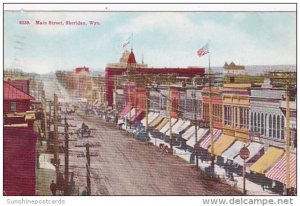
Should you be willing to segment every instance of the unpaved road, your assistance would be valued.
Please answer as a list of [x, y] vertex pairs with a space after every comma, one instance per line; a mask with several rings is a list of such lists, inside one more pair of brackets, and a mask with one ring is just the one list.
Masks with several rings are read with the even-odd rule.
[[[91, 128], [97, 129], [92, 132], [93, 137], [89, 138], [79, 139], [75, 142], [70, 142], [70, 150], [85, 151], [84, 147], [75, 147], [75, 144], [82, 145], [87, 142], [94, 145], [101, 144], [100, 146], [90, 148], [91, 154], [96, 154], [99, 156], [91, 156], [92, 195], [240, 195], [242, 194], [226, 184], [218, 183], [211, 180], [204, 179], [202, 174], [178, 157], [163, 153], [156, 147], [137, 140], [131, 137], [125, 132], [114, 127], [111, 123], [107, 123], [96, 116], [91, 114], [87, 116], [82, 113], [74, 116], [73, 124], [81, 125], [83, 121]], [[75, 172], [76, 180], [76, 185], [83, 189], [86, 185], [85, 157], [77, 157], [76, 152], [70, 152], [70, 168]]]

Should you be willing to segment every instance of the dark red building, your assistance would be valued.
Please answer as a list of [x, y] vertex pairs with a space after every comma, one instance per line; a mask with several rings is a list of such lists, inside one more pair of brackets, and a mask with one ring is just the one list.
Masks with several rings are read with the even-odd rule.
[[24, 92], [27, 94], [30, 94], [30, 80], [8, 80], [8, 83], [11, 85]]
[[113, 93], [115, 76], [123, 75], [124, 73], [133, 69], [134, 69], [134, 73], [139, 74], [157, 75], [162, 74], [173, 74], [179, 77], [193, 77], [197, 75], [204, 75], [205, 71], [205, 69], [200, 67], [196, 68], [195, 67], [191, 68], [152, 68], [136, 67], [136, 61], [135, 56], [132, 50], [128, 58], [127, 63], [127, 68], [111, 67], [106, 67], [105, 72], [105, 78], [106, 92], [108, 104], [108, 106], [112, 106], [113, 104]]
[[216, 128], [222, 129], [223, 127], [222, 123], [223, 103], [222, 91], [219, 88], [215, 87], [211, 87], [211, 91], [208, 86], [202, 89], [203, 107], [203, 119], [205, 122], [209, 122], [209, 111], [210, 95], [210, 91], [211, 93], [212, 109], [213, 113], [213, 127]]
[[29, 110], [30, 110], [30, 101], [34, 99], [35, 98], [29, 95], [25, 92], [10, 84], [9, 82], [5, 81], [4, 84], [4, 97], [3, 95], [4, 103], [3, 107], [4, 111], [4, 114], [8, 113], [19, 112], [25, 112]]
[[35, 115], [33, 111], [30, 111], [30, 101], [35, 99], [33, 97], [13, 86], [9, 82], [4, 82], [4, 124], [3, 129], [4, 139], [3, 143], [4, 165], [4, 195], [35, 195], [36, 175], [35, 171], [36, 167], [36, 144], [37, 136], [34, 131], [33, 127], [33, 123], [35, 119]]

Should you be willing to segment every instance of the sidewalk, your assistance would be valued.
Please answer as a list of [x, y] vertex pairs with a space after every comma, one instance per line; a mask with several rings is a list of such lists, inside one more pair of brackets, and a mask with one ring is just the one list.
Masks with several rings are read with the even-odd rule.
[[[232, 186], [236, 186], [239, 190], [243, 191], [243, 177], [236, 174], [234, 174], [234, 177], [235, 181], [232, 181], [227, 178], [225, 174], [225, 170], [221, 167], [215, 164], [215, 172], [218, 176], [226, 181], [226, 183], [231, 185]], [[252, 182], [247, 179], [246, 178], [246, 183], [247, 195], [279, 195], [267, 189], [263, 190], [261, 186]], [[173, 148], [175, 151], [175, 155], [183, 159], [189, 164], [191, 152], [182, 150], [178, 148], [174, 147]], [[157, 138], [153, 138], [153, 137], [150, 133], [150, 140], [154, 145], [158, 147], [160, 143], [170, 146], [169, 143], [167, 143], [162, 140]], [[204, 168], [210, 166], [210, 162], [201, 162], [201, 160], [199, 160], [199, 168], [204, 171]]]
[[45, 141], [42, 145], [38, 145], [39, 156], [39, 160], [38, 165], [39, 163], [39, 167], [37, 170], [37, 190], [36, 194], [39, 195], [52, 195], [52, 194], [50, 190], [50, 185], [52, 180], [56, 181], [56, 175], [55, 168], [51, 163], [51, 158], [53, 158], [53, 154], [47, 154], [46, 151], [46, 146]]

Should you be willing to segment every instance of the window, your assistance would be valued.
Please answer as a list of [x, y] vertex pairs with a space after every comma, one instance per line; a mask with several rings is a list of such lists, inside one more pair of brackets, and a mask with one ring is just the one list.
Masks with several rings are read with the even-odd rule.
[[269, 115], [269, 137], [272, 137], [272, 128], [273, 126], [272, 121], [272, 117], [273, 116]]
[[244, 116], [243, 112], [243, 108], [240, 108], [240, 128], [243, 127], [244, 127], [243, 116]]
[[280, 117], [281, 116], [277, 115], [277, 138], [280, 139], [280, 127], [281, 129], [280, 121]]
[[253, 119], [253, 113], [251, 111], [251, 131], [255, 131], [254, 130], [253, 124], [254, 126], [253, 122], [254, 124]]
[[235, 127], [238, 127], [238, 120], [237, 107], [235, 107]]
[[267, 114], [265, 114], [265, 122], [264, 126], [265, 125], [264, 130], [264, 134], [266, 137], [267, 133], [267, 128], [266, 130], [267, 126]]
[[263, 136], [264, 130], [264, 116], [265, 115], [261, 114], [261, 130], [260, 132]]
[[281, 116], [281, 139], [284, 139], [285, 125], [285, 123], [284, 116]]
[[256, 133], [257, 129], [257, 124], [256, 111], [254, 114], [254, 130]]
[[273, 115], [273, 138], [276, 138], [276, 117], [277, 116]]
[[257, 119], [258, 125], [258, 129], [255, 131], [260, 132], [261, 128], [260, 114], [259, 112], [257, 115], [258, 121]]
[[16, 112], [16, 102], [11, 102], [11, 112]]
[[203, 106], [203, 118], [205, 121], [209, 121], [209, 105], [204, 103]]

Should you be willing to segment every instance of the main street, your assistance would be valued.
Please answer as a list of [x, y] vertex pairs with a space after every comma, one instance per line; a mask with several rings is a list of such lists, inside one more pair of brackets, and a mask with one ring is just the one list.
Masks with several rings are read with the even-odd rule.
[[[134, 139], [125, 132], [118, 129], [110, 123], [106, 122], [99, 117], [92, 114], [86, 115], [82, 112], [78, 112], [69, 123], [77, 125], [77, 129], [84, 122], [91, 128], [96, 129], [92, 131], [92, 137], [86, 138], [78, 138], [78, 141], [70, 141], [70, 168], [74, 173], [76, 186], [79, 186], [81, 191], [86, 185], [86, 170], [85, 168], [86, 160], [85, 156], [78, 157], [78, 153], [84, 153], [85, 147], [77, 147], [88, 143], [91, 145], [100, 145], [102, 146], [91, 147], [90, 151], [98, 156], [91, 156], [91, 189], [92, 195], [237, 195], [241, 194], [228, 185], [204, 178], [200, 171], [193, 168], [181, 159], [175, 156], [163, 153], [155, 146]], [[76, 135], [72, 135], [71, 138], [76, 138]]]

